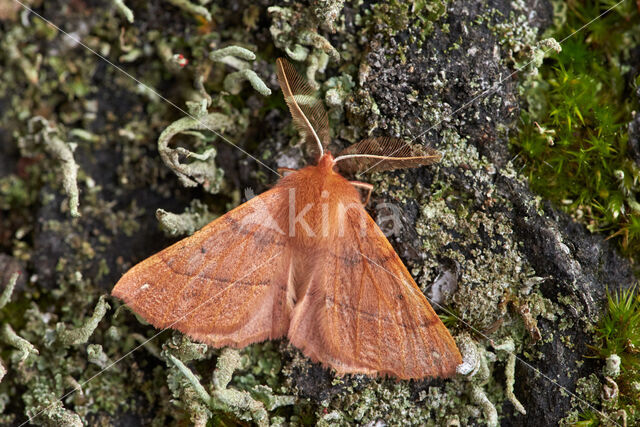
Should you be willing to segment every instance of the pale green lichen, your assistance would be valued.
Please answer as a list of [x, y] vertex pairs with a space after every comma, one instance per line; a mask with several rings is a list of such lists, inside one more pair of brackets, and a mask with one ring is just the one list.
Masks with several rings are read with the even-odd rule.
[[497, 411], [493, 403], [490, 401], [485, 392], [480, 385], [473, 385], [470, 396], [473, 402], [477, 404], [482, 407], [483, 413], [488, 427], [494, 427], [498, 426], [498, 416]]
[[340, 18], [340, 14], [344, 6], [345, 0], [313, 0], [310, 5], [310, 10], [313, 15], [320, 26], [325, 26], [329, 31], [334, 32], [336, 31], [336, 22], [338, 22]]
[[329, 110], [328, 113], [331, 119], [336, 121], [340, 121], [343, 115], [345, 102], [350, 95], [351, 97], [354, 87], [355, 89], [355, 83], [350, 74], [342, 74], [342, 75], [329, 78], [329, 79], [324, 82], [323, 87], [325, 94], [324, 101]]
[[[173, 74], [178, 74], [182, 71], [182, 67], [176, 60], [178, 53], [174, 52], [174, 48], [169, 41], [156, 35], [156, 37], [150, 37], [150, 40], [154, 40], [155, 42], [156, 51], [168, 71], [169, 71]], [[160, 100], [156, 91], [145, 84], [144, 85], [140, 84], [138, 87], [139, 92], [156, 102]]]
[[510, 12], [508, 21], [497, 23], [494, 27], [489, 26], [500, 38], [499, 42], [505, 54], [504, 59], [509, 65], [513, 65], [517, 70], [523, 73], [524, 77], [523, 81], [528, 81], [538, 73], [538, 69], [542, 64], [543, 59], [552, 52], [559, 52], [561, 48], [560, 44], [552, 38], [543, 39], [538, 41], [538, 29], [530, 25], [528, 17], [529, 6], [523, 0], [517, 0], [512, 3], [513, 8]]
[[39, 72], [43, 58], [41, 54], [37, 54], [35, 61], [29, 59], [25, 53], [20, 47], [25, 35], [25, 30], [20, 27], [13, 27], [7, 34], [0, 45], [6, 54], [9, 63], [13, 64], [21, 70], [29, 83], [33, 85], [37, 85], [39, 80]]
[[12, 362], [16, 362], [21, 363], [27, 360], [30, 355], [38, 356], [39, 352], [35, 346], [25, 339], [16, 334], [10, 324], [6, 323], [0, 327], [0, 339], [9, 345], [14, 347], [18, 350], [12, 354]]
[[[206, 149], [201, 153], [195, 153], [182, 147], [170, 148], [169, 144], [173, 137], [184, 132], [195, 137], [201, 146], [209, 139], [203, 134], [195, 131], [211, 131], [223, 133], [233, 126], [232, 120], [226, 115], [218, 113], [210, 113], [203, 116], [194, 118], [186, 117], [179, 119], [166, 128], [158, 138], [158, 150], [162, 159], [166, 165], [172, 169], [184, 186], [191, 187], [201, 184], [208, 191], [212, 193], [218, 193], [223, 177], [223, 170], [216, 167], [215, 162], [216, 149], [212, 147]], [[191, 159], [191, 163], [181, 163], [181, 158]]]
[[[286, 52], [289, 57], [295, 61], [308, 61], [307, 80], [311, 87], [317, 89], [319, 85], [316, 80], [316, 74], [324, 71], [330, 58], [335, 62], [340, 62], [340, 54], [327, 39], [318, 33], [318, 26], [324, 25], [326, 19], [342, 7], [341, 2], [333, 2], [330, 6], [328, 1], [325, 5], [318, 4], [314, 10], [306, 10], [302, 12], [295, 12], [292, 8], [277, 6], [268, 7], [268, 11], [272, 19], [270, 30], [275, 45]], [[331, 23], [331, 28], [335, 25]]]
[[605, 367], [604, 365], [603, 371], [604, 375], [615, 378], [620, 374], [621, 368], [621, 357], [616, 354], [612, 354], [606, 358]]
[[209, 59], [214, 62], [223, 63], [239, 70], [229, 74], [225, 78], [223, 83], [225, 90], [237, 95], [242, 91], [242, 81], [248, 81], [255, 90], [264, 96], [269, 96], [271, 91], [262, 80], [254, 71], [250, 69], [250, 64], [246, 61], [254, 61], [256, 57], [254, 53], [244, 48], [237, 46], [231, 46], [213, 51], [209, 55]]
[[173, 237], [185, 235], [190, 235], [218, 217], [208, 211], [208, 207], [198, 200], [194, 199], [189, 206], [183, 213], [179, 214], [168, 212], [162, 209], [156, 210], [156, 215], [161, 227], [167, 235]]
[[35, 421], [39, 424], [49, 427], [82, 427], [84, 424], [79, 415], [65, 408], [60, 401], [55, 400], [40, 412], [36, 412], [31, 415], [31, 417], [38, 417]]
[[99, 344], [89, 344], [87, 347], [87, 361], [96, 365], [102, 369], [105, 369], [112, 365], [112, 362], [108, 356], [104, 351], [103, 347]]
[[20, 148], [25, 156], [32, 156], [39, 151], [43, 151], [47, 153], [54, 159], [59, 162], [62, 183], [63, 187], [69, 198], [69, 211], [72, 217], [81, 216], [78, 210], [79, 202], [79, 193], [77, 184], [78, 166], [74, 159], [73, 154], [77, 144], [70, 142], [65, 142], [61, 126], [53, 123], [40, 116], [29, 119], [28, 126], [29, 135], [19, 139]]
[[494, 345], [495, 350], [507, 352], [507, 362], [505, 367], [506, 387], [506, 395], [509, 400], [514, 406], [517, 411], [526, 416], [526, 411], [524, 407], [514, 394], [515, 374], [516, 357], [515, 350], [515, 346], [512, 338], [508, 338], [500, 345]]
[[125, 5], [124, 0], [112, 0], [114, 5], [116, 8], [129, 23], [133, 23], [134, 21], [134, 15], [130, 8]]
[[[212, 374], [211, 390], [209, 391], [202, 385], [199, 378], [184, 364], [182, 360], [173, 354], [176, 350], [165, 351], [166, 356], [184, 377], [201, 402], [206, 406], [207, 410], [199, 406], [190, 406], [192, 412], [196, 413], [199, 420], [204, 423], [210, 415], [208, 411], [222, 411], [228, 414], [234, 414], [239, 420], [251, 421], [261, 426], [269, 426], [268, 410], [272, 410], [282, 406], [290, 405], [295, 402], [295, 398], [290, 396], [274, 396], [270, 388], [262, 385], [256, 387], [250, 392], [238, 390], [229, 387], [234, 372], [241, 367], [241, 357], [236, 349], [227, 348], [222, 350], [216, 363], [216, 368]], [[179, 383], [174, 386], [174, 395], [183, 396], [186, 391]], [[193, 355], [183, 353], [183, 359], [190, 360]], [[202, 353], [196, 358], [203, 358]]]
[[102, 295], [95, 307], [94, 312], [90, 318], [83, 322], [81, 326], [74, 329], [70, 329], [63, 323], [58, 323], [56, 326], [57, 340], [64, 346], [76, 345], [86, 343], [89, 338], [93, 333], [104, 316], [110, 307], [106, 301], [106, 297]]
[[459, 338], [461, 352], [463, 356], [463, 364], [458, 367], [458, 373], [465, 374], [469, 382], [465, 387], [468, 391], [469, 396], [471, 401], [482, 408], [483, 414], [488, 426], [498, 426], [498, 415], [497, 410], [493, 402], [487, 397], [487, 393], [485, 387], [489, 382], [491, 378], [491, 373], [489, 369], [489, 363], [496, 360], [495, 355], [474, 343], [467, 334]]
[[242, 89], [242, 81], [249, 81], [251, 85], [256, 91], [265, 96], [270, 96], [271, 91], [254, 71], [249, 69], [244, 69], [228, 74], [224, 81], [224, 86], [226, 90], [233, 94], [239, 94]]
[[188, 0], [164, 0], [167, 2], [187, 12], [192, 14], [197, 15], [204, 17], [207, 21], [211, 21], [212, 19], [211, 13], [204, 6], [198, 5], [193, 3]]
[[[214, 112], [209, 113], [207, 109], [211, 106], [213, 99], [205, 90], [203, 76], [198, 73], [195, 84], [202, 99], [186, 101], [190, 116], [181, 118], [170, 125], [163, 131], [158, 139], [158, 150], [162, 159], [167, 166], [171, 168], [178, 177], [182, 185], [192, 187], [199, 184], [210, 193], [219, 193], [223, 180], [223, 171], [215, 165], [216, 148], [208, 147], [213, 138], [202, 133], [202, 131], [208, 131], [228, 142], [222, 135], [238, 127], [230, 115]], [[266, 96], [270, 94], [270, 90], [253, 71], [248, 69], [249, 65], [246, 61], [255, 60], [255, 55], [250, 51], [238, 46], [231, 46], [216, 50], [209, 54], [209, 59], [215, 62], [222, 63], [241, 70], [227, 75], [224, 81], [225, 88], [230, 92], [236, 94], [241, 91], [241, 81], [248, 80], [257, 91]], [[183, 147], [169, 148], [169, 142], [179, 134], [189, 135], [195, 138], [195, 146], [202, 152], [194, 152]], [[180, 159], [188, 159], [191, 163], [182, 163]], [[218, 102], [224, 102], [218, 97]]]
[[10, 300], [14, 290], [15, 286], [20, 275], [20, 273], [16, 272], [10, 277], [8, 282], [5, 287], [5, 288], [0, 295], [0, 309], [2, 309]]

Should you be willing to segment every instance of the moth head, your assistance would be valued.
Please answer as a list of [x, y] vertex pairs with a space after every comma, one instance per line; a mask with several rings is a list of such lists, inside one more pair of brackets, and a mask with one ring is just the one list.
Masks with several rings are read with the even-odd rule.
[[397, 169], [402, 168], [412, 168], [430, 164], [438, 161], [441, 157], [438, 152], [430, 148], [415, 146], [397, 138], [382, 137], [365, 139], [345, 149], [334, 159], [326, 149], [330, 139], [328, 116], [321, 99], [315, 96], [315, 92], [310, 86], [300, 75], [292, 64], [285, 59], [279, 57], [276, 62], [276, 68], [278, 79], [295, 125], [303, 136], [305, 143], [314, 153], [319, 166], [323, 162], [328, 162], [339, 163], [339, 169], [344, 172], [362, 173]]

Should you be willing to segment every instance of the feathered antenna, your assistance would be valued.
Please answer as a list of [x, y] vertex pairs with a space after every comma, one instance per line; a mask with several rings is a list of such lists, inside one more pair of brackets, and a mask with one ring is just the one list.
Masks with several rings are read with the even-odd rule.
[[413, 168], [434, 163], [441, 159], [441, 154], [435, 150], [430, 148], [411, 146], [399, 138], [379, 137], [363, 140], [346, 148], [335, 158], [335, 162], [341, 162], [339, 166], [341, 171], [350, 172], [359, 172], [363, 171], [372, 172], [398, 169], [403, 168]]
[[323, 155], [324, 149], [329, 144], [329, 124], [328, 117], [323, 104], [319, 99], [314, 96], [314, 92], [301, 76], [297, 72], [291, 63], [282, 58], [278, 58], [276, 62], [277, 66], [277, 74], [278, 80], [283, 92], [285, 100], [289, 108], [295, 125], [303, 135], [306, 143], [315, 148], [319, 157]]

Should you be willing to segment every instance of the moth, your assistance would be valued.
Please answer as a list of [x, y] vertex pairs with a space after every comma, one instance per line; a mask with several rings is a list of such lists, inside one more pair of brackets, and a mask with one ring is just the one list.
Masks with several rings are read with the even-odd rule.
[[371, 184], [347, 180], [338, 171], [377, 171], [421, 166], [437, 161], [440, 155], [433, 149], [411, 147], [401, 140], [386, 137], [366, 139], [347, 148], [335, 157], [326, 150], [330, 139], [328, 117], [322, 103], [288, 61], [277, 59], [277, 76], [295, 125], [302, 133], [305, 143], [314, 148], [318, 164], [287, 172], [273, 188], [253, 198], [212, 222], [197, 232], [137, 264], [118, 281], [112, 293], [155, 327], [176, 329], [196, 340], [215, 347], [243, 347], [252, 343], [285, 337], [313, 361], [333, 369], [337, 374], [360, 373], [408, 379], [452, 376], [461, 361], [461, 356], [451, 335], [436, 314], [383, 233], [366, 211], [361, 191], [372, 192]]

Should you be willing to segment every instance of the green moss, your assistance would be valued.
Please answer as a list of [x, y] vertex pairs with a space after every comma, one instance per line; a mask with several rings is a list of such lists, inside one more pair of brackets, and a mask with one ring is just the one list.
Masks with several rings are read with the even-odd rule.
[[571, 34], [612, 6], [611, 2], [591, 0], [583, 3], [570, 2], [564, 23], [550, 34], [559, 41], [571, 35], [562, 45], [562, 51], [553, 55], [540, 67], [538, 76], [522, 87], [529, 106], [522, 111], [520, 133], [511, 140], [519, 154], [533, 189], [552, 201], [589, 227], [593, 231], [605, 231], [618, 238], [622, 248], [629, 254], [638, 254], [640, 247], [640, 211], [637, 206], [637, 199], [640, 192], [640, 169], [630, 158], [627, 152], [628, 129], [626, 125], [632, 119], [632, 111], [638, 107], [637, 100], [629, 94], [632, 90], [625, 81], [625, 72], [628, 68], [623, 65], [632, 47], [637, 45], [640, 40], [637, 9], [632, 2], [625, 2], [581, 31]]
[[[613, 420], [626, 421], [626, 425], [637, 425], [640, 421], [640, 349], [640, 296], [635, 287], [608, 295], [608, 309], [595, 327], [595, 343], [590, 347], [595, 356], [604, 360], [603, 378], [593, 374], [586, 378], [581, 378], [578, 383], [577, 393], [583, 400], [573, 400], [574, 408], [563, 421], [568, 424], [584, 427], [592, 427], [609, 424]], [[591, 406], [585, 405], [585, 400]]]
[[640, 371], [640, 296], [633, 287], [629, 289], [621, 291], [608, 295], [608, 311], [599, 323], [596, 330], [597, 338], [597, 343], [594, 347], [602, 359], [614, 354], [622, 357], [622, 371]]
[[619, 372], [612, 381], [616, 383], [619, 390], [619, 395], [616, 408], [624, 410], [628, 414], [630, 425], [640, 421], [640, 296], [635, 287], [630, 289], [608, 295], [608, 311], [599, 323], [596, 332], [596, 342], [593, 347], [600, 357], [608, 360], [615, 355], [620, 359], [619, 367], [609, 368], [608, 373], [613, 375]]

